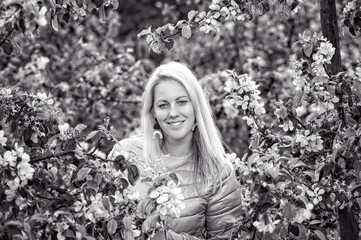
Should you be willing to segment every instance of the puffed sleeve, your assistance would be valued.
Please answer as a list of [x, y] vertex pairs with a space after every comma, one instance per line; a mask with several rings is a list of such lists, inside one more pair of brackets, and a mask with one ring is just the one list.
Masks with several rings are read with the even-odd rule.
[[230, 215], [238, 218], [241, 213], [241, 195], [240, 184], [237, 180], [234, 171], [228, 166], [221, 174], [222, 181], [217, 181], [215, 188], [209, 195], [208, 200], [208, 204], [206, 212], [207, 235], [207, 239], [212, 240], [229, 239], [232, 233], [232, 229], [233, 225], [219, 220], [223, 218]]
[[142, 155], [142, 136], [138, 136], [136, 137], [124, 139], [120, 141], [116, 142], [109, 154], [108, 157], [108, 159], [113, 159], [117, 156], [121, 154], [121, 151], [125, 151], [132, 154], [136, 155], [137, 157], [141, 157]]

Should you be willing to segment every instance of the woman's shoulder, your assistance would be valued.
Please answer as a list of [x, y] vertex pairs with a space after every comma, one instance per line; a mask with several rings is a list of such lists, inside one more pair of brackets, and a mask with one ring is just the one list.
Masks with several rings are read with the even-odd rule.
[[115, 143], [113, 148], [110, 154], [113, 158], [114, 157], [120, 154], [121, 154], [122, 151], [128, 152], [132, 152], [133, 153], [139, 157], [141, 157], [142, 153], [142, 151], [143, 135], [139, 135], [132, 137], [123, 139]]

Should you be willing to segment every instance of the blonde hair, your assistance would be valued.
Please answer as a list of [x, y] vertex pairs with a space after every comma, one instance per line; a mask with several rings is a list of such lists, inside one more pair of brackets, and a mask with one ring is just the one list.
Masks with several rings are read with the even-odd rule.
[[193, 105], [194, 109], [197, 126], [194, 132], [192, 142], [193, 148], [190, 156], [195, 160], [194, 169], [194, 178], [197, 182], [200, 176], [201, 183], [205, 183], [210, 176], [216, 178], [226, 163], [225, 156], [225, 151], [221, 140], [221, 136], [214, 120], [210, 106], [206, 98], [202, 88], [195, 75], [186, 64], [171, 61], [161, 65], [154, 70], [149, 79], [145, 88], [143, 99], [143, 106], [141, 118], [141, 128], [144, 135], [143, 148], [143, 152], [145, 159], [149, 164], [154, 165], [155, 161], [161, 157], [161, 153], [162, 141], [158, 137], [154, 139], [152, 137], [154, 130], [155, 119], [153, 114], [154, 90], [157, 84], [162, 81], [170, 80], [174, 80], [180, 83], [186, 90]]

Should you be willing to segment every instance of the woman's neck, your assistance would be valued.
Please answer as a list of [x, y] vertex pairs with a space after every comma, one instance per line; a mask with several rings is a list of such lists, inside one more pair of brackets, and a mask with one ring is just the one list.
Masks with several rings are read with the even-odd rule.
[[165, 141], [163, 150], [165, 154], [168, 154], [173, 157], [179, 157], [188, 156], [190, 153], [191, 146], [191, 142], [173, 142]]

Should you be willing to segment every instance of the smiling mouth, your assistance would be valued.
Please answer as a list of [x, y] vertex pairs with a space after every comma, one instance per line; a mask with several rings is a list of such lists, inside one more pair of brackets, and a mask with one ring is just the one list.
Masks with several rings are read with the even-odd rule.
[[177, 126], [183, 123], [185, 121], [178, 121], [176, 122], [169, 122], [168, 124], [172, 126]]

